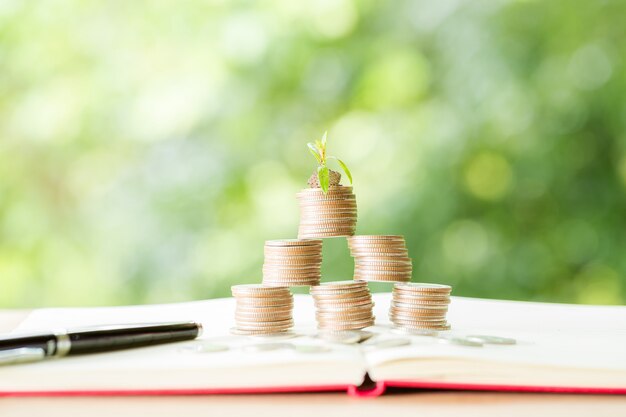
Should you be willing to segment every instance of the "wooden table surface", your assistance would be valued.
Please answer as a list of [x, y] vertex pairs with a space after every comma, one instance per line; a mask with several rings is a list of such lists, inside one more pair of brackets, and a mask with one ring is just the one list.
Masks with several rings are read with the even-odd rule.
[[[456, 392], [430, 392], [400, 391], [374, 398], [353, 398], [343, 393], [261, 395], [140, 397], [66, 397], [48, 398], [0, 397], [0, 417], [30, 417], [40, 415], [48, 417], [67, 417], [76, 415], [94, 417], [148, 416], [153, 417], [234, 416], [275, 417], [283, 415], [301, 417], [360, 416], [394, 417], [407, 415], [423, 417], [430, 416], [480, 417], [495, 416], [571, 416], [626, 416], [626, 396], [530, 394]], [[0, 332], [11, 331], [26, 315], [28, 311], [0, 310]]]

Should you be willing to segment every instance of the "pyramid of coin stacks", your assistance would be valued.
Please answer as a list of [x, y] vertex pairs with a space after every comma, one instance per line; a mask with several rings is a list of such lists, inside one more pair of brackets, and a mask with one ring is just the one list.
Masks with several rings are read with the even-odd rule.
[[352, 191], [352, 186], [331, 186], [326, 194], [319, 188], [312, 188], [304, 189], [297, 194], [300, 208], [300, 218], [298, 238], [319, 238], [351, 236], [355, 234], [357, 215], [356, 198]]
[[[297, 193], [300, 209], [300, 221], [297, 239], [274, 240], [266, 241], [264, 250], [263, 285], [234, 285], [231, 292], [236, 299], [236, 326], [231, 332], [242, 335], [260, 335], [289, 332], [293, 325], [292, 313], [293, 301], [289, 286], [310, 286], [316, 310], [316, 318], [319, 331], [338, 331], [362, 329], [374, 325], [373, 304], [367, 281], [391, 282], [395, 283], [389, 317], [394, 326], [406, 330], [448, 330], [450, 326], [446, 320], [451, 288], [442, 285], [409, 283], [412, 275], [412, 262], [409, 256], [404, 237], [397, 235], [371, 235], [355, 236], [357, 213], [356, 197], [349, 186], [331, 185], [326, 194], [319, 188], [304, 189]], [[347, 237], [350, 250], [355, 262], [353, 281], [338, 281], [321, 284], [322, 238]]]
[[395, 327], [408, 330], [450, 330], [450, 325], [446, 319], [446, 315], [450, 301], [451, 287], [446, 285], [418, 283], [398, 283], [394, 285], [392, 296], [392, 301], [389, 314], [389, 318]]

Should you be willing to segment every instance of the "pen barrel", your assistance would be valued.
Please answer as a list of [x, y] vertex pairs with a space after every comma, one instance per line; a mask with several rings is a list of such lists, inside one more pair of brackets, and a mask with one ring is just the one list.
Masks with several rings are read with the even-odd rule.
[[71, 344], [69, 354], [83, 354], [103, 352], [156, 345], [161, 344], [195, 339], [200, 334], [200, 328], [198, 324], [194, 323], [180, 323], [174, 324], [147, 326], [132, 328], [99, 330], [68, 334]]
[[42, 349], [45, 355], [48, 356], [54, 355], [56, 351], [56, 339], [54, 335], [50, 334], [34, 334], [18, 337], [0, 337], [0, 351], [21, 348], [31, 348]]

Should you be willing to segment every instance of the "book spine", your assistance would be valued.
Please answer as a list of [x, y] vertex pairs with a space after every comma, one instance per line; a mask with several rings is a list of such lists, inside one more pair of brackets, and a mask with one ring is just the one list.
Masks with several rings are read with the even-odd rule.
[[347, 391], [348, 395], [355, 397], [364, 398], [376, 397], [380, 396], [385, 392], [386, 388], [385, 382], [375, 382], [373, 385], [365, 387], [361, 386], [350, 386]]

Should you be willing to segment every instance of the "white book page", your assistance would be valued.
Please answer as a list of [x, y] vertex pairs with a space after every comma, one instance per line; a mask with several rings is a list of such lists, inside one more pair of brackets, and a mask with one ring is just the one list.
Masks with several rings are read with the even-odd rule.
[[[332, 385], [360, 385], [365, 374], [365, 362], [358, 349], [351, 346], [335, 346], [326, 353], [302, 353], [289, 349], [264, 352], [245, 351], [244, 346], [261, 343], [261, 340], [230, 335], [230, 330], [234, 325], [235, 299], [216, 299], [212, 300], [175, 304], [140, 306], [92, 308], [57, 308], [34, 310], [13, 333], [26, 333], [61, 328], [73, 328], [98, 325], [165, 322], [191, 320], [202, 322], [205, 330], [199, 340], [112, 352], [68, 357], [43, 361], [38, 363], [0, 367], [0, 390], [56, 389], [47, 385], [47, 381], [60, 381], [60, 390], [75, 389], [126, 389], [243, 388]], [[315, 330], [312, 300], [307, 296], [295, 296], [294, 315], [297, 333], [306, 336], [280, 341], [295, 344], [320, 344], [319, 340], [305, 335], [314, 335]], [[187, 346], [201, 343], [227, 344], [231, 349], [225, 352], [201, 353], [189, 352]], [[46, 378], [46, 374], [63, 375], [57, 378]]]
[[[465, 368], [469, 369], [468, 374], [480, 379], [480, 374], [487, 372], [485, 364], [489, 363], [502, 366], [490, 366], [491, 371], [499, 373], [500, 377], [514, 379], [513, 370], [507, 375], [507, 365], [529, 366], [536, 372], [541, 368], [555, 372], [566, 369], [606, 371], [615, 384], [626, 387], [626, 306], [592, 306], [486, 300], [453, 297], [448, 315], [453, 330], [445, 333], [452, 335], [489, 335], [513, 338], [519, 342], [512, 346], [485, 345], [479, 348], [444, 344], [432, 337], [413, 337], [411, 346], [380, 350], [370, 350], [365, 354], [372, 379], [411, 379], [411, 371], [407, 365], [400, 365], [401, 360], [438, 363], [439, 367], [433, 367], [431, 374], [419, 374], [415, 377], [445, 380], [450, 376], [445, 373], [463, 373]], [[380, 299], [377, 306], [382, 314], [388, 307], [389, 299]], [[395, 361], [397, 365], [391, 373], [384, 370], [385, 365]], [[446, 361], [457, 364], [453, 370], [443, 365]], [[463, 365], [471, 363], [480, 364], [476, 367]], [[382, 316], [379, 324], [384, 323]]]

